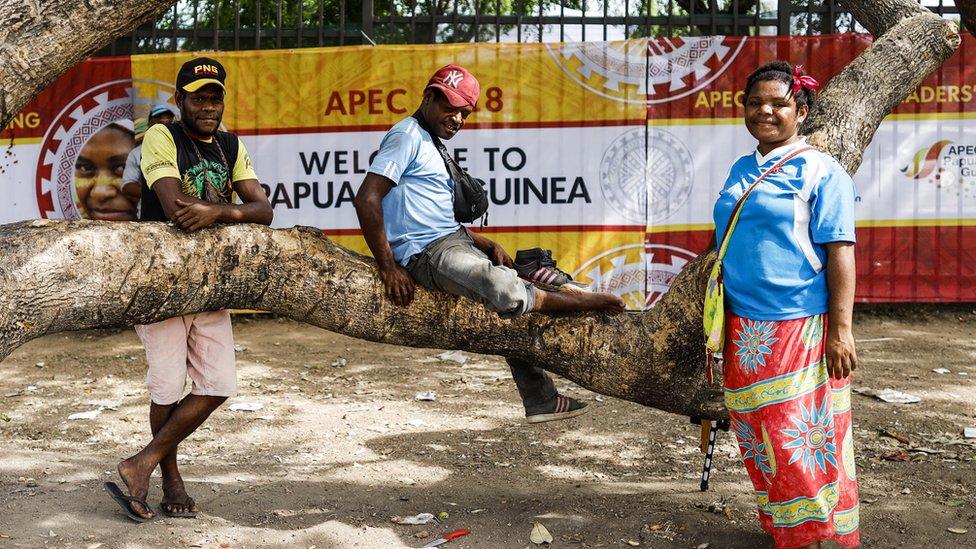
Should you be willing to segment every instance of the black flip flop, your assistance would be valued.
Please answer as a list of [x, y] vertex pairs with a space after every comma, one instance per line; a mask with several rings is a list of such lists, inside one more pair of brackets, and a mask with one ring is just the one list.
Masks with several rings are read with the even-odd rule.
[[195, 501], [189, 497], [187, 503], [167, 502], [160, 501], [159, 508], [160, 511], [164, 516], [174, 518], [196, 518], [198, 513], [193, 511], [177, 512], [167, 511], [166, 506], [180, 505], [188, 507], [194, 507]]
[[151, 512], [152, 509], [146, 501], [132, 496], [125, 495], [116, 483], [110, 481], [104, 483], [104, 487], [114, 501], [118, 503], [129, 519], [139, 523], [143, 523], [153, 519], [143, 517], [134, 512], [130, 507], [130, 503], [138, 503]]

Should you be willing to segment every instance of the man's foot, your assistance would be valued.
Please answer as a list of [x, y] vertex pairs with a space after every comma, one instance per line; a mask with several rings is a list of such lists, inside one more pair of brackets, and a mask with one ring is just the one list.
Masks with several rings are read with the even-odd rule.
[[588, 291], [587, 286], [581, 283], [575, 282], [569, 274], [556, 268], [556, 261], [552, 258], [551, 250], [534, 248], [527, 250], [518, 250], [514, 262], [514, 267], [519, 277], [529, 281], [541, 289], [548, 291], [557, 291], [565, 287], [570, 290], [583, 291]]
[[541, 405], [526, 408], [526, 422], [532, 424], [567, 419], [581, 415], [588, 411], [587, 404], [572, 398], [558, 395], [555, 398]]
[[564, 292], [577, 293], [593, 293], [588, 286], [578, 282], [572, 281], [558, 287], [556, 291]]
[[180, 518], [195, 518], [199, 511], [192, 497], [187, 496], [186, 499], [178, 502], [173, 501], [161, 500], [159, 506], [162, 513], [167, 517]]
[[120, 487], [114, 482], [108, 481], [103, 483], [103, 486], [112, 498], [121, 508], [128, 518], [134, 522], [141, 523], [152, 520], [134, 512], [132, 505], [133, 503], [137, 504], [139, 509], [148, 509], [149, 505], [145, 500], [126, 495]]
[[598, 310], [612, 314], [623, 314], [626, 310], [626, 305], [622, 298], [614, 294], [600, 292], [602, 293], [590, 293], [586, 296], [591, 298], [597, 305], [594, 310]]
[[163, 497], [160, 503], [160, 508], [163, 514], [169, 517], [186, 518], [195, 518], [199, 511], [192, 497], [187, 494], [185, 488], [182, 478], [178, 477], [174, 480], [164, 479], [163, 486]]
[[596, 311], [611, 314], [620, 314], [626, 311], [626, 305], [621, 298], [611, 293], [595, 292], [580, 292], [565, 290], [549, 292], [536, 288], [536, 300], [532, 311], [541, 312], [559, 312]]
[[576, 292], [568, 290], [562, 290], [559, 294], [573, 300], [577, 304], [575, 310], [588, 311], [588, 310], [605, 312], [612, 314], [619, 314], [625, 312], [626, 308], [625, 302], [618, 296], [614, 294], [601, 292]]
[[[134, 456], [119, 463], [117, 467], [118, 474], [126, 486], [130, 496], [144, 502], [148, 494], [149, 484], [152, 469], [147, 469], [138, 462]], [[133, 501], [129, 503], [129, 507], [134, 514], [146, 520], [153, 518], [154, 514], [149, 507]]]

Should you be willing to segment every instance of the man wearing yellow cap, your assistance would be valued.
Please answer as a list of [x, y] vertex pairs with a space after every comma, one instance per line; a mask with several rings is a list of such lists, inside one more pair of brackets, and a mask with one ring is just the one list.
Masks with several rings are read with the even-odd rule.
[[[188, 233], [219, 223], [271, 223], [273, 212], [254, 171], [243, 144], [236, 135], [219, 130], [223, 113], [226, 72], [220, 63], [211, 58], [196, 58], [184, 64], [177, 75], [176, 102], [180, 110], [180, 121], [150, 127], [143, 141], [141, 167], [146, 182], [141, 198], [141, 221], [168, 221]], [[129, 491], [127, 496], [115, 482], [105, 482], [105, 487], [129, 518], [140, 523], [155, 516], [146, 500], [151, 473], [157, 466], [161, 467], [163, 495], [159, 510], [168, 517], [195, 517], [198, 509], [186, 491], [176, 463], [177, 445], [199, 427], [227, 398], [236, 395], [236, 371], [230, 315], [225, 310], [180, 316], [135, 328], [146, 349], [148, 368], [147, 380], [151, 399], [150, 420], [153, 440], [137, 454], [119, 463], [118, 472]], [[183, 395], [187, 375], [193, 380], [191, 394]], [[234, 193], [241, 198], [242, 204], [235, 204]]]

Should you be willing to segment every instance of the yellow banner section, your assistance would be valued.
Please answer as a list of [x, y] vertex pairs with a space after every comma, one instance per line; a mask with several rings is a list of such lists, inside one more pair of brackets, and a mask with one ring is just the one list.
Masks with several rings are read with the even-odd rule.
[[[387, 127], [410, 115], [418, 106], [429, 77], [440, 67], [452, 63], [463, 65], [479, 79], [482, 92], [477, 111], [469, 119], [469, 123], [523, 124], [644, 120], [644, 102], [627, 102], [626, 97], [638, 94], [638, 88], [624, 83], [615, 86], [614, 94], [595, 94], [583, 87], [604, 77], [585, 70], [578, 58], [565, 55], [551, 45], [465, 44], [461, 45], [316, 48], [307, 49], [204, 53], [195, 55], [213, 55], [227, 70], [227, 110], [223, 123], [233, 131], [249, 133], [275, 133], [291, 129]], [[173, 83], [180, 65], [195, 54], [136, 55], [131, 58], [133, 78]], [[639, 47], [639, 43], [622, 42], [620, 48]]]

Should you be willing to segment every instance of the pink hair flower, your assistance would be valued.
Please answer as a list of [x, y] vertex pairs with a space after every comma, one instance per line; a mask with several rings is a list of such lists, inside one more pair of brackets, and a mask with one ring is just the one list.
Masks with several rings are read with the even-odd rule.
[[793, 86], [792, 90], [794, 95], [799, 93], [801, 89], [810, 90], [816, 89], [820, 87], [819, 81], [810, 76], [802, 74], [802, 65], [797, 65], [794, 67], [793, 78]]

